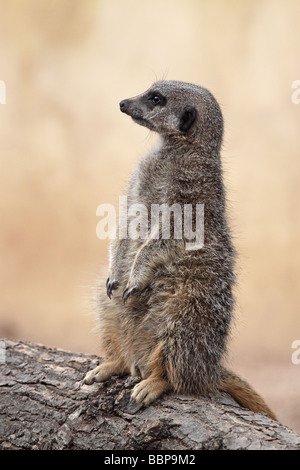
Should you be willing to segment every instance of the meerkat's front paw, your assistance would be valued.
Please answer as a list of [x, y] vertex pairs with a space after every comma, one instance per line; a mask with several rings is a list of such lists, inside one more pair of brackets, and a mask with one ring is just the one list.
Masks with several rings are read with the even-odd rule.
[[140, 273], [131, 273], [129, 277], [129, 279], [125, 288], [122, 295], [122, 299], [124, 303], [125, 304], [128, 298], [132, 296], [143, 289], [147, 284], [147, 283], [143, 277]]
[[124, 303], [125, 304], [128, 298], [134, 294], [139, 291], [139, 287], [137, 286], [132, 286], [127, 284], [127, 286], [124, 290], [122, 295], [122, 299]]
[[138, 403], [143, 403], [143, 405], [147, 406], [159, 397], [163, 393], [169, 390], [170, 388], [169, 384], [163, 379], [152, 379], [150, 378], [143, 380], [136, 385], [133, 389], [131, 395], [131, 399]]
[[119, 286], [120, 285], [118, 281], [117, 280], [113, 280], [112, 277], [108, 277], [106, 283], [107, 294], [110, 299], [111, 299], [112, 293], [112, 291], [117, 289]]

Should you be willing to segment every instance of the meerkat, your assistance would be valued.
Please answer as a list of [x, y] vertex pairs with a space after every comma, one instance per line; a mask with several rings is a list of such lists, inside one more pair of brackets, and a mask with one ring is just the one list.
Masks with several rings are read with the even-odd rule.
[[[120, 102], [120, 110], [131, 117], [133, 121], [159, 134], [159, 144], [139, 162], [131, 178], [127, 194], [128, 204], [141, 204], [150, 212], [151, 206], [165, 204], [169, 207], [202, 204], [204, 208], [204, 245], [198, 249], [186, 249], [189, 241], [184, 235], [180, 238], [174, 237], [174, 233], [168, 238], [161, 237], [161, 223], [145, 237], [117, 237], [111, 241], [109, 257], [109, 272], [107, 280], [99, 289], [97, 297], [97, 311], [100, 335], [101, 349], [105, 354], [105, 362], [86, 374], [84, 384], [102, 382], [114, 375], [139, 375], [142, 379], [133, 389], [130, 399], [147, 406], [166, 391], [194, 395], [209, 395], [222, 392], [228, 393], [241, 405], [255, 412], [264, 412], [274, 420], [275, 415], [250, 385], [223, 366], [234, 304], [233, 288], [235, 281], [235, 253], [226, 215], [226, 200], [220, 155], [223, 133], [223, 118], [219, 104], [207, 89], [193, 84], [175, 81], [158, 81], [142, 94]], [[170, 227], [174, 230], [174, 217], [170, 217]], [[195, 228], [195, 210], [191, 220]], [[128, 227], [133, 216], [128, 215]]]

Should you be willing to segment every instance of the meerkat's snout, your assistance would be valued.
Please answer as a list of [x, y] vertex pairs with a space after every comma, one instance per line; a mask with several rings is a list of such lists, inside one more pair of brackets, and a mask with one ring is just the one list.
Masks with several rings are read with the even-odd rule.
[[120, 107], [120, 111], [130, 116], [134, 119], [135, 118], [142, 118], [142, 111], [134, 99], [126, 99], [121, 101], [119, 105]]
[[132, 118], [135, 122], [150, 129], [154, 130], [154, 128], [148, 120], [147, 117], [147, 113], [145, 109], [145, 105], [143, 103], [140, 96], [123, 100], [119, 103], [120, 111], [126, 114]]
[[119, 105], [120, 107], [120, 111], [122, 112], [126, 112], [126, 110], [128, 106], [128, 100], [122, 100]]

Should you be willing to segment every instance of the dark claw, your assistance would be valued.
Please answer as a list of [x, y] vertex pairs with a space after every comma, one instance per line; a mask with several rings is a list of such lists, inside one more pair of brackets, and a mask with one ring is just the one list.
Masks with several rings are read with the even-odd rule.
[[127, 288], [129, 287], [125, 288], [122, 295], [122, 299], [124, 303], [126, 302], [128, 295], [128, 293], [126, 296], [126, 292], [127, 292], [129, 288]]
[[108, 277], [106, 284], [107, 290], [107, 294], [110, 299], [111, 299], [112, 293], [112, 291], [117, 289], [119, 287], [119, 283], [118, 281], [114, 281], [110, 283]]
[[[83, 379], [81, 383], [81, 387], [83, 385], [87, 385], [87, 383], [85, 379]], [[95, 377], [92, 378], [92, 383], [96, 382], [95, 381]]]
[[128, 286], [123, 292], [122, 299], [124, 303], [125, 304], [129, 296], [130, 296], [135, 293], [135, 292], [139, 290], [138, 289], [137, 287], [134, 287], [129, 290]]

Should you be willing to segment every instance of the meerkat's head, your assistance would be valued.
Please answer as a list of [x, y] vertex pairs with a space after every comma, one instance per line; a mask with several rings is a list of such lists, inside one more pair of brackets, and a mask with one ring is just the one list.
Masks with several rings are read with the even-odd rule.
[[223, 120], [221, 111], [217, 102], [211, 93], [207, 90], [199, 86], [183, 82], [173, 81], [160, 81], [151, 86], [147, 91], [137, 96], [120, 102], [120, 110], [132, 117], [134, 121], [165, 137], [171, 136], [184, 137], [188, 136], [194, 140], [204, 143], [210, 147], [219, 147], [221, 143], [223, 131]]

